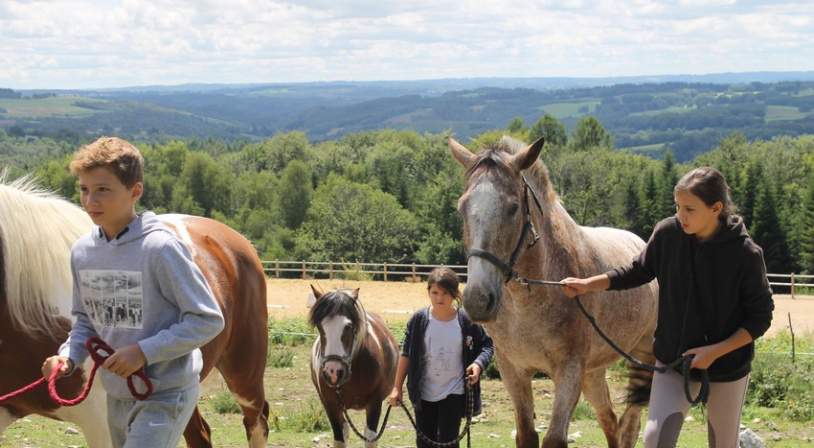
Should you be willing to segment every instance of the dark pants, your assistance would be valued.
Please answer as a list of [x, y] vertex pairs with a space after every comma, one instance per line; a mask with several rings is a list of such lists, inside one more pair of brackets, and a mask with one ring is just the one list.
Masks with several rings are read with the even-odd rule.
[[[456, 439], [459, 433], [461, 420], [464, 415], [465, 396], [461, 395], [453, 395], [448, 396], [441, 401], [435, 402], [421, 401], [421, 410], [416, 412], [417, 425], [420, 431], [433, 440], [439, 442], [448, 442]], [[418, 448], [432, 448], [432, 445], [425, 442], [417, 436], [416, 444]], [[457, 448], [458, 444], [453, 445]]]

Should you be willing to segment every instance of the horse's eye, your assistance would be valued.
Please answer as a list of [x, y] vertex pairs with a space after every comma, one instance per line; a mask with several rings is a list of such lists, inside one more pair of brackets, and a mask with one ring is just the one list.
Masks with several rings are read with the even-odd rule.
[[512, 215], [513, 215], [517, 212], [518, 208], [518, 204], [516, 203], [511, 203], [507, 211], [507, 214], [511, 216]]

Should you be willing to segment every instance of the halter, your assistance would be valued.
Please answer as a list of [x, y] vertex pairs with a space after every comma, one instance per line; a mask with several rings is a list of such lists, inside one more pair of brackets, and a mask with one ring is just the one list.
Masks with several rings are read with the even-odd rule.
[[533, 236], [531, 243], [525, 246], [526, 249], [533, 247], [540, 238], [532, 220], [529, 202], [529, 196], [531, 196], [538, 210], [542, 214], [543, 210], [537, 194], [526, 178], [525, 175], [521, 174], [524, 188], [523, 198], [524, 220], [522, 231], [508, 262], [505, 262], [496, 255], [488, 251], [480, 249], [471, 249], [467, 251], [467, 260], [472, 257], [476, 257], [481, 258], [489, 262], [499, 269], [503, 275], [506, 283], [512, 280], [525, 284], [528, 280], [520, 276], [514, 269], [516, 263], [524, 247], [524, 243], [529, 233]]
[[332, 361], [339, 362], [347, 372], [337, 384], [333, 385], [326, 381], [327, 387], [339, 390], [351, 379], [352, 371], [352, 361], [362, 343], [363, 343], [367, 333], [366, 330], [362, 332], [358, 330], [366, 328], [367, 322], [367, 313], [357, 298], [354, 303], [355, 308], [360, 315], [359, 329], [356, 325], [351, 324], [351, 328], [354, 338], [351, 344], [351, 348], [349, 353], [344, 355], [336, 355], [334, 354], [322, 356], [322, 360], [320, 364], [320, 372], [324, 371], [325, 363]]

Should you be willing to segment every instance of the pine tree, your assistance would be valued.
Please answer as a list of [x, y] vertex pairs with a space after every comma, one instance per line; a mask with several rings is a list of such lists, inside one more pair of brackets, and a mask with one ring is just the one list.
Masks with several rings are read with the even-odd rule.
[[675, 210], [674, 188], [678, 180], [677, 174], [675, 168], [675, 161], [672, 152], [668, 150], [662, 162], [660, 176], [660, 181], [658, 185], [658, 202], [656, 208], [658, 212], [657, 219], [662, 219], [674, 214]]
[[755, 199], [755, 204], [753, 212], [750, 233], [754, 241], [763, 248], [766, 265], [768, 272], [781, 273], [789, 272], [791, 265], [791, 259], [787, 243], [786, 237], [781, 228], [778, 217], [774, 193], [769, 182], [764, 179], [759, 186]]
[[744, 219], [744, 222], [747, 228], [751, 228], [754, 206], [755, 208], [756, 195], [759, 187], [763, 182], [763, 178], [762, 163], [755, 161], [749, 163], [741, 180], [740, 195], [738, 206], [739, 212]]
[[814, 274], [814, 172], [809, 174], [808, 183], [803, 200], [803, 209], [800, 222], [800, 230], [802, 237], [801, 245], [800, 262], [802, 271], [809, 274]]
[[640, 217], [642, 224], [641, 231], [644, 239], [648, 239], [659, 219], [659, 214], [656, 209], [658, 189], [653, 172], [648, 169], [643, 184], [640, 202], [641, 206], [641, 212]]

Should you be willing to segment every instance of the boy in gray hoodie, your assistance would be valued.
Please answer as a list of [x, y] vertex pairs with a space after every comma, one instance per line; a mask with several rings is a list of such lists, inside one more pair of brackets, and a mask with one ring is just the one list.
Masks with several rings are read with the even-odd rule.
[[[176, 447], [198, 400], [202, 357], [199, 348], [218, 335], [225, 325], [222, 313], [202, 273], [194, 263], [188, 248], [150, 212], [136, 214], [135, 205], [143, 193], [143, 158], [135, 147], [121, 139], [104, 137], [78, 150], [70, 166], [71, 171], [79, 180], [81, 204], [95, 224], [91, 234], [80, 237], [71, 250], [71, 266], [74, 279], [73, 314], [76, 318], [68, 339], [60, 348], [58, 355], [48, 358], [43, 365], [43, 374], [47, 377], [59, 365], [61, 375], [69, 375], [90, 356], [84, 344], [90, 337], [98, 336], [116, 351], [101, 366], [100, 377], [108, 396], [108, 422], [114, 447]], [[153, 394], [143, 401], [134, 400], [125, 379], [142, 368], [153, 384]]]

